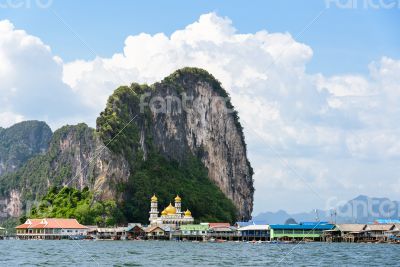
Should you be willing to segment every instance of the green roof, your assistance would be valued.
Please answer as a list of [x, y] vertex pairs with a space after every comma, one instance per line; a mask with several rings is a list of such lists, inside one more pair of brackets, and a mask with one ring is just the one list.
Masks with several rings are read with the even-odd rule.
[[190, 224], [186, 225], [183, 225], [179, 228], [183, 231], [205, 231], [209, 229], [208, 225], [194, 224]]

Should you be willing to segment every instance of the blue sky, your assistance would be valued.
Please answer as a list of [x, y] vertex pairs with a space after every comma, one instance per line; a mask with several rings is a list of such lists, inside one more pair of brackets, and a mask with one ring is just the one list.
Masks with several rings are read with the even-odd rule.
[[[54, 130], [63, 125], [84, 122], [93, 126], [108, 97], [118, 85], [134, 82], [151, 83], [158, 81], [178, 68], [189, 66], [205, 68], [221, 81], [232, 97], [232, 101], [239, 112], [248, 145], [248, 153], [255, 171], [255, 214], [268, 210], [308, 211], [317, 208], [327, 209], [335, 203], [353, 198], [360, 194], [397, 199], [400, 193], [400, 146], [398, 141], [400, 137], [400, 35], [398, 29], [400, 22], [400, 5], [390, 8], [372, 6], [380, 1], [368, 1], [370, 6], [363, 7], [364, 1], [330, 0], [328, 5], [324, 0], [290, 1], [198, 1], [102, 1], [53, 0], [48, 8], [39, 8], [38, 4], [47, 0], [0, 0], [0, 126], [5, 127], [22, 120], [33, 119], [46, 120]], [[23, 3], [20, 8], [4, 7], [6, 3]], [[344, 3], [357, 3], [353, 8], [343, 8]]]
[[[58, 14], [99, 56], [108, 57], [121, 50], [123, 42], [128, 35], [133, 35], [143, 32], [154, 34], [160, 32], [168, 34], [189, 24], [205, 13], [214, 12], [221, 16], [228, 16], [234, 23], [235, 27], [241, 33], [255, 32], [264, 29], [270, 32], [288, 32], [296, 37], [328, 4], [323, 0], [293, 1], [288, 0], [274, 1], [212, 1], [122, 1], [88, 0], [84, 1], [72, 0], [67, 1], [53, 0], [50, 9], [37, 8], [34, 0], [32, 0], [31, 8], [16, 8], [0, 9], [1, 18], [11, 20], [15, 26], [41, 38], [44, 42], [52, 47], [53, 52], [68, 61], [93, 58], [93, 54], [59, 19], [54, 13]], [[376, 9], [359, 7], [352, 9], [341, 9], [332, 4], [297, 40], [311, 46], [315, 54], [308, 66], [309, 71], [327, 74], [350, 73], [366, 73], [368, 63], [384, 55], [389, 57], [400, 58], [400, 37], [396, 25], [400, 25], [399, 9]]]

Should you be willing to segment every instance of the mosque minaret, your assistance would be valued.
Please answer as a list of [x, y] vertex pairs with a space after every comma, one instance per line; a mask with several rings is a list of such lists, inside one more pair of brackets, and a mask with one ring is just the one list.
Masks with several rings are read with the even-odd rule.
[[153, 197], [151, 199], [151, 208], [149, 214], [150, 212], [150, 219], [149, 219], [150, 221], [155, 220], [157, 219], [158, 215], [158, 200], [156, 196], [154, 194]]

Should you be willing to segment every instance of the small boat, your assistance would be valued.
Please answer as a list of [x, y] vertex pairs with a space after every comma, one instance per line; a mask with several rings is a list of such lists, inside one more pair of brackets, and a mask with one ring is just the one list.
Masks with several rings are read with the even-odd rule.
[[75, 235], [73, 236], [69, 236], [69, 238], [67, 239], [74, 240], [83, 240], [87, 237], [86, 236], [80, 235]]

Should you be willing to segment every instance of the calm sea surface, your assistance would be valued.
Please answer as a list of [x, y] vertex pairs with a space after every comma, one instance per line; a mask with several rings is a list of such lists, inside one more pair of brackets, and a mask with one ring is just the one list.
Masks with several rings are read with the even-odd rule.
[[263, 266], [270, 264], [284, 266], [288, 265], [305, 266], [400, 266], [400, 245], [390, 244], [379, 244], [309, 243], [296, 245], [292, 244], [259, 244], [237, 243], [196, 243], [184, 242], [150, 241], [139, 242], [131, 241], [33, 241], [7, 240], [0, 240], [0, 266], [7, 266], [102, 266], [194, 266]]

